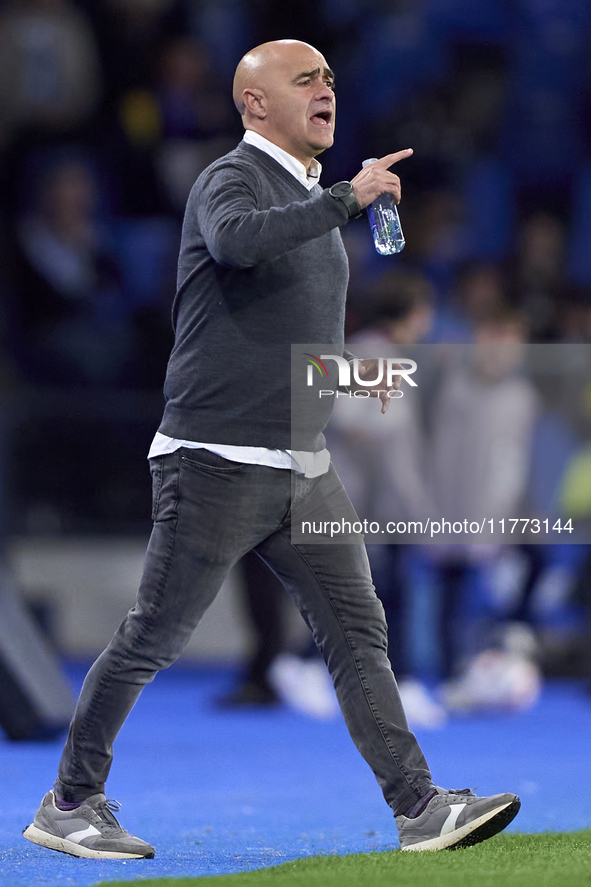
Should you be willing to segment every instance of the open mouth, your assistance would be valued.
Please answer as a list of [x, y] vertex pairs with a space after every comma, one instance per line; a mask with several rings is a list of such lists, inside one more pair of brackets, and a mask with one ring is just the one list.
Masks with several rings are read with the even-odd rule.
[[321, 110], [317, 112], [310, 118], [312, 123], [316, 125], [323, 126], [329, 126], [331, 122], [332, 118], [332, 111], [327, 109], [325, 110]]

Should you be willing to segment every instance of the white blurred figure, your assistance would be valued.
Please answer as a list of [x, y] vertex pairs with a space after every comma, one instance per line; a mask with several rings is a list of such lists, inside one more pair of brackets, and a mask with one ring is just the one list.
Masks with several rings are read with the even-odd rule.
[[269, 670], [269, 680], [282, 701], [300, 713], [322, 720], [330, 720], [338, 717], [340, 712], [336, 696], [329, 673], [323, 661], [317, 657], [306, 658], [287, 653], [283, 653], [274, 659]]
[[475, 656], [469, 663], [461, 677], [447, 683], [443, 689], [443, 697], [446, 705], [450, 711], [467, 714], [482, 711], [504, 713], [526, 711], [535, 705], [539, 698], [542, 687], [542, 676], [535, 659], [536, 643], [533, 631], [523, 623], [507, 623], [500, 648], [485, 650]]
[[429, 690], [424, 682], [414, 677], [403, 677], [398, 682], [398, 686], [408, 723], [414, 729], [439, 729], [447, 723], [448, 718], [446, 708]]

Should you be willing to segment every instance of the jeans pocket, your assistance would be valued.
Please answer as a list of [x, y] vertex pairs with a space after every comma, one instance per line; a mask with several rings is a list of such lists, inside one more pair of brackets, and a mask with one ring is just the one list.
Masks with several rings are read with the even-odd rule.
[[152, 520], [155, 521], [157, 517], [159, 507], [161, 488], [162, 490], [163, 466], [163, 456], [157, 456], [150, 459], [150, 469], [152, 477]]
[[245, 467], [244, 463], [234, 461], [226, 458], [212, 451], [202, 448], [191, 449], [187, 448], [181, 448], [181, 462], [188, 467], [208, 474], [219, 475], [226, 475], [235, 474], [243, 471]]

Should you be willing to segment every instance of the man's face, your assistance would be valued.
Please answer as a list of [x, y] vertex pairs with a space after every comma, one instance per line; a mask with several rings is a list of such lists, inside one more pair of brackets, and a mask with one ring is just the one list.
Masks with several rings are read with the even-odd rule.
[[334, 77], [322, 55], [316, 50], [304, 44], [293, 44], [283, 47], [280, 53], [265, 67], [264, 78], [261, 84], [266, 102], [265, 136], [306, 165], [317, 155], [333, 144], [336, 106], [334, 91]]

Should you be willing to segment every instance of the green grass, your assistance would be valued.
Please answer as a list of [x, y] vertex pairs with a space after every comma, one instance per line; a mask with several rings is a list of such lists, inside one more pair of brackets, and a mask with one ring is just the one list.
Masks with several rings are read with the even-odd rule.
[[[494, 887], [591, 887], [591, 829], [573, 833], [511, 834], [498, 836], [475, 847], [450, 852], [430, 853], [408, 853], [392, 852], [343, 856], [319, 856], [297, 860], [271, 868], [214, 877], [141, 879], [137, 883], [145, 887], [274, 887]], [[108, 887], [129, 887], [130, 882], [108, 882]]]

